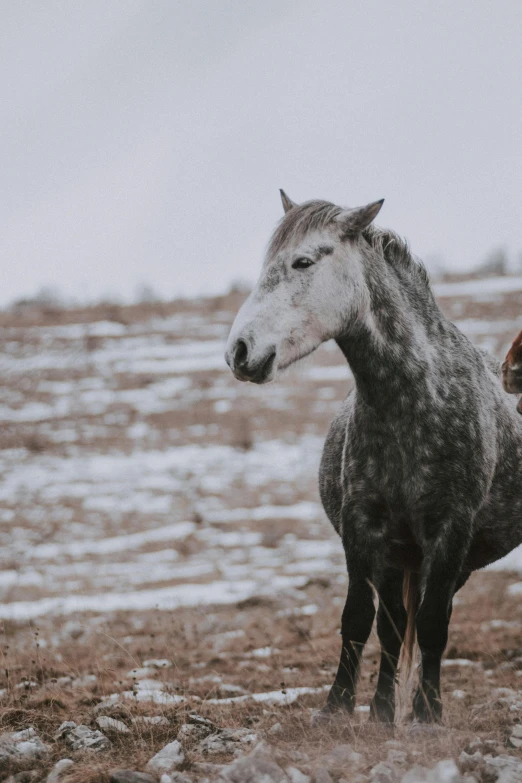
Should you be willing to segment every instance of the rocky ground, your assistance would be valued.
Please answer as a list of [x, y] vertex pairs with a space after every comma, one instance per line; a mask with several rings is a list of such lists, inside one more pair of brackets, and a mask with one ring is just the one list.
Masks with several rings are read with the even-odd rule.
[[[373, 635], [366, 649], [356, 713], [325, 725], [313, 721], [335, 673], [340, 644], [338, 629], [347, 584], [342, 549], [322, 512], [317, 495], [316, 470], [327, 426], [352, 380], [334, 345], [325, 345], [306, 364], [264, 388], [236, 383], [223, 362], [223, 341], [242, 296], [238, 293], [210, 300], [129, 307], [106, 306], [70, 311], [26, 307], [0, 316], [0, 560], [0, 778], [71, 783], [162, 781], [346, 781], [385, 783], [424, 781], [522, 781], [522, 668], [521, 553], [517, 551], [497, 569], [474, 575], [456, 599], [443, 673], [444, 726], [433, 731], [410, 725], [408, 686], [399, 688], [400, 715], [393, 731], [368, 724], [368, 706], [376, 679], [378, 647]], [[522, 279], [501, 278], [440, 284], [436, 290], [446, 311], [474, 341], [501, 355], [522, 324], [519, 317]]]
[[[290, 596], [253, 599], [231, 606], [140, 613], [92, 614], [73, 619], [47, 616], [32, 624], [6, 623], [3, 666], [5, 691], [1, 714], [0, 767], [5, 777], [21, 770], [35, 770], [34, 780], [46, 780], [59, 761], [63, 781], [158, 781], [163, 773], [175, 780], [284, 781], [378, 781], [382, 783], [459, 780], [458, 775], [473, 775], [478, 782], [522, 780], [522, 625], [517, 574], [487, 572], [473, 577], [457, 599], [443, 672], [444, 727], [431, 730], [410, 724], [408, 688], [399, 689], [400, 718], [393, 731], [368, 723], [368, 706], [375, 683], [378, 652], [377, 638], [372, 637], [365, 652], [356, 714], [324, 725], [313, 720], [324, 701], [335, 670], [339, 646], [337, 631], [344, 585], [336, 580], [314, 578]], [[116, 776], [117, 769], [146, 772], [150, 778]]]

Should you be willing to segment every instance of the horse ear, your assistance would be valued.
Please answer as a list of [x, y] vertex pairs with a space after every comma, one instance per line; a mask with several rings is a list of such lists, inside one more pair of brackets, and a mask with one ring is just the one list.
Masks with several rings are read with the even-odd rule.
[[292, 201], [282, 189], [280, 189], [280, 194], [285, 214], [286, 213], [296, 206], [295, 202]]
[[373, 202], [362, 207], [346, 210], [341, 213], [337, 219], [342, 224], [343, 230], [343, 234], [346, 238], [356, 236], [368, 227], [378, 214], [384, 202], [384, 198], [380, 200]]

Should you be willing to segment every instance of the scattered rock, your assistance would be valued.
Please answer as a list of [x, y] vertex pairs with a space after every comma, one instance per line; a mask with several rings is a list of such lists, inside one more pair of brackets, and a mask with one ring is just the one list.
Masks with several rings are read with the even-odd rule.
[[147, 773], [133, 771], [124, 769], [121, 769], [111, 772], [110, 783], [156, 783], [156, 779]]
[[170, 690], [174, 687], [172, 683], [167, 683], [152, 679], [148, 678], [144, 679], [135, 679], [132, 690], [125, 691], [120, 695], [124, 698], [133, 700], [137, 702], [153, 702], [159, 704], [178, 704], [186, 702], [186, 698], [178, 694], [171, 693]]
[[95, 721], [100, 730], [105, 731], [108, 733], [121, 734], [126, 734], [130, 733], [130, 729], [122, 721], [112, 718], [108, 716], [99, 716]]
[[7, 735], [15, 745], [18, 751], [25, 760], [40, 759], [48, 754], [49, 748], [41, 740], [38, 736], [34, 728], [30, 728], [16, 732]]
[[403, 750], [399, 749], [402, 744], [392, 741], [385, 743], [388, 748], [386, 760], [375, 765], [370, 772], [370, 778], [373, 783], [398, 783], [404, 774], [405, 770], [408, 765], [408, 754]]
[[412, 769], [402, 778], [401, 783], [476, 783], [476, 779], [469, 777], [463, 778], [459, 772], [458, 768], [454, 761], [447, 759], [437, 763], [433, 769], [428, 769], [421, 766], [417, 766]]
[[429, 775], [431, 771], [427, 768], [419, 765], [415, 765], [402, 778], [400, 783], [423, 783], [429, 780]]
[[335, 776], [351, 772], [363, 762], [363, 757], [360, 753], [356, 753], [349, 744], [340, 744], [319, 759], [319, 765], [327, 770]]
[[183, 763], [185, 757], [183, 750], [179, 741], [175, 740], [167, 745], [154, 756], [149, 761], [146, 768], [150, 771], [160, 773], [173, 771]]
[[509, 739], [509, 743], [514, 747], [518, 748], [522, 747], [522, 724], [516, 724], [513, 728]]
[[287, 783], [287, 778], [285, 773], [270, 754], [268, 746], [261, 744], [248, 755], [238, 759], [231, 764], [224, 767], [221, 771], [218, 780], [223, 782], [232, 783]]
[[54, 739], [64, 739], [67, 746], [72, 750], [81, 750], [85, 749], [92, 750], [97, 752], [109, 749], [112, 746], [110, 740], [100, 731], [91, 729], [85, 725], [77, 725], [72, 721], [65, 721], [59, 728]]
[[192, 779], [183, 773], [176, 771], [169, 774], [164, 773], [160, 779], [160, 783], [192, 783]]
[[522, 783], [522, 761], [518, 757], [505, 754], [501, 754], [494, 756], [491, 754], [484, 755], [477, 749], [472, 755], [463, 751], [459, 757], [459, 762], [460, 768], [463, 773], [473, 773], [475, 779], [491, 781], [495, 780], [499, 783]]
[[486, 775], [489, 779], [497, 779], [497, 783], [522, 783], [522, 761], [517, 757], [503, 754], [495, 757], [489, 755], [484, 757], [484, 767]]
[[277, 722], [268, 730], [268, 734], [274, 736], [276, 736], [282, 733], [282, 728], [281, 723]]
[[242, 748], [254, 745], [258, 740], [257, 734], [253, 733], [248, 729], [243, 728], [237, 729], [220, 729], [216, 732], [209, 735], [200, 741], [196, 747], [196, 751], [205, 756], [219, 755], [225, 753], [232, 753]]
[[400, 774], [395, 767], [391, 764], [383, 762], [380, 762], [371, 769], [370, 774], [370, 780], [374, 783], [396, 783], [400, 778]]
[[295, 767], [287, 767], [285, 771], [290, 783], [310, 783], [311, 778], [305, 774]]
[[59, 727], [57, 731], [54, 736], [54, 739], [57, 740], [62, 738], [69, 732], [76, 728], [77, 724], [73, 721], [64, 721]]
[[44, 758], [48, 754], [49, 749], [39, 738], [34, 728], [31, 727], [21, 731], [5, 733], [0, 735], [0, 771], [5, 771], [9, 769], [14, 765], [21, 762]]
[[177, 739], [182, 742], [200, 741], [204, 739], [212, 733], [220, 732], [218, 727], [209, 720], [195, 713], [189, 713], [186, 721], [180, 728], [178, 732]]
[[314, 770], [313, 779], [314, 783], [334, 783], [333, 779], [327, 770], [323, 767]]
[[189, 712], [187, 718], [185, 722], [200, 725], [204, 725], [212, 728], [213, 729], [217, 729], [214, 723], [208, 719], [194, 712]]
[[61, 777], [63, 772], [73, 766], [74, 762], [70, 759], [60, 759], [55, 765], [52, 770], [49, 774], [46, 779], [46, 783], [58, 783]]
[[192, 742], [200, 741], [207, 737], [213, 730], [205, 726], [195, 724], [183, 723], [178, 730], [177, 739], [182, 743], [194, 741]]

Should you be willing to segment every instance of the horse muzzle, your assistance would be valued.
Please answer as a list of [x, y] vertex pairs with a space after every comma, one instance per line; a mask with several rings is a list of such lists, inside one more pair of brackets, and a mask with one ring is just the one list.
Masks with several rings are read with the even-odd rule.
[[262, 356], [257, 356], [245, 339], [239, 338], [226, 353], [225, 358], [235, 377], [240, 381], [249, 382], [260, 384], [266, 383], [272, 380], [275, 374], [276, 354], [275, 346], [272, 346], [264, 352]]

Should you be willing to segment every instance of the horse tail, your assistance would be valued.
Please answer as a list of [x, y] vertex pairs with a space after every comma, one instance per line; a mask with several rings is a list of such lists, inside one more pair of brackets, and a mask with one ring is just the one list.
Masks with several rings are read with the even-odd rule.
[[419, 603], [419, 590], [420, 574], [407, 569], [404, 571], [403, 584], [403, 598], [404, 604], [407, 614], [407, 623], [403, 643], [403, 652], [402, 656], [403, 666], [403, 670], [407, 679], [409, 679], [413, 663], [414, 646], [416, 638], [415, 619]]

